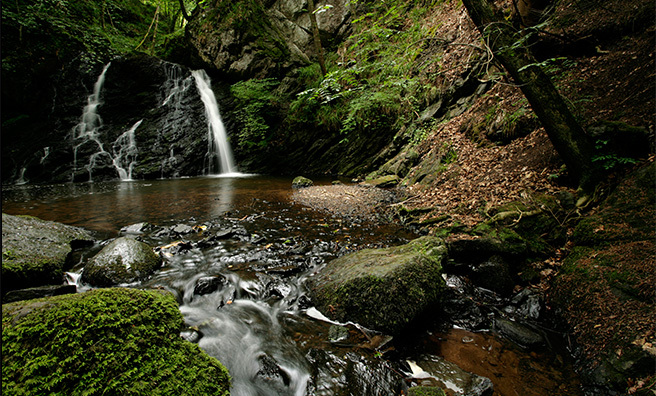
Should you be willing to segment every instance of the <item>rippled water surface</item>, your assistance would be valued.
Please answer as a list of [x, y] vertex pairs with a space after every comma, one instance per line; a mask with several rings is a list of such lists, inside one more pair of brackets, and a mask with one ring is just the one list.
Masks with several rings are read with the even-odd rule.
[[[161, 287], [175, 294], [188, 327], [182, 335], [225, 364], [233, 379], [232, 395], [399, 395], [418, 382], [407, 362], [429, 354], [432, 367], [452, 367], [435, 359], [446, 359], [467, 371], [492, 379], [497, 395], [579, 394], [575, 378], [564, 358], [550, 351], [539, 352], [524, 350], [490, 333], [470, 333], [463, 330], [417, 329], [411, 339], [389, 341], [389, 337], [374, 333], [355, 324], [337, 326], [321, 318], [306, 295], [306, 281], [333, 258], [366, 247], [380, 247], [404, 243], [416, 236], [394, 225], [379, 225], [338, 217], [308, 209], [291, 201], [291, 179], [253, 176], [228, 178], [210, 177], [167, 180], [4, 187], [3, 192], [3, 213], [26, 214], [83, 227], [98, 233], [100, 240], [120, 235], [123, 227], [144, 221], [155, 226], [137, 236], [159, 250], [166, 259], [163, 268], [147, 281], [129, 287]], [[172, 231], [181, 224], [203, 231], [189, 233]], [[83, 259], [73, 271], [82, 271]], [[455, 394], [464, 388], [454, 387], [450, 392]]]

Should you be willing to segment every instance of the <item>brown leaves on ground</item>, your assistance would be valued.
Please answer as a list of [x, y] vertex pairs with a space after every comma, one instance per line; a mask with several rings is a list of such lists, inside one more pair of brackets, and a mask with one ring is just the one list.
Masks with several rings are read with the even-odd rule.
[[475, 117], [480, 117], [487, 98], [501, 98], [509, 106], [516, 106], [514, 101], [520, 100], [521, 95], [516, 88], [498, 85], [484, 97], [480, 99], [470, 110], [444, 124], [418, 147], [418, 151], [425, 157], [438, 152], [447, 146], [456, 153], [457, 159], [447, 166], [445, 171], [439, 174], [431, 184], [426, 186], [419, 184], [410, 187], [410, 192], [415, 198], [407, 202], [410, 208], [430, 207], [435, 209], [431, 216], [447, 213], [451, 216], [449, 222], [439, 225], [443, 226], [458, 223], [468, 226], [472, 226], [486, 219], [486, 212], [491, 208], [511, 201], [521, 199], [524, 191], [554, 192], [560, 189], [549, 181], [550, 176], [558, 173], [560, 163], [557, 154], [543, 129], [539, 129], [522, 138], [516, 139], [507, 145], [482, 147], [467, 137], [463, 130], [463, 123]]

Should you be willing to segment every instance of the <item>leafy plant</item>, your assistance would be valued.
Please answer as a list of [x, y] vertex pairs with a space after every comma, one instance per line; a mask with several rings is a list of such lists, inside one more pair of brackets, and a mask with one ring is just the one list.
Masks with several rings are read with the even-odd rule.
[[270, 127], [266, 119], [271, 117], [277, 97], [275, 93], [275, 89], [279, 84], [278, 80], [270, 78], [268, 79], [253, 79], [239, 82], [231, 86], [231, 93], [235, 97], [238, 110], [235, 112], [235, 116], [240, 125], [238, 135], [237, 146], [241, 149], [248, 149], [261, 148], [265, 147], [270, 137]]

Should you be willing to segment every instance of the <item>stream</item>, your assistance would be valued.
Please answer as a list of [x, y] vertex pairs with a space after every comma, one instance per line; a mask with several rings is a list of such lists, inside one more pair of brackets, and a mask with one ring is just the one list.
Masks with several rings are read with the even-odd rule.
[[[3, 186], [3, 213], [32, 216], [85, 228], [95, 233], [100, 243], [77, 256], [78, 263], [70, 270], [71, 278], [77, 279], [85, 259], [101, 249], [113, 237], [130, 234], [155, 247], [165, 259], [163, 267], [146, 282], [121, 286], [165, 288], [175, 294], [187, 326], [181, 335], [227, 366], [232, 378], [232, 396], [287, 395], [406, 395], [409, 387], [420, 385], [446, 386], [449, 395], [583, 395], [568, 352], [556, 336], [544, 346], [527, 348], [516, 344], [483, 325], [474, 329], [437, 320], [437, 313], [395, 340], [352, 323], [332, 323], [313, 307], [305, 289], [305, 282], [332, 259], [356, 250], [403, 244], [418, 236], [394, 224], [373, 224], [366, 221], [347, 219], [316, 211], [292, 201], [291, 179], [250, 175], [226, 177], [199, 177], [162, 180]], [[446, 281], [458, 298], [483, 306], [493, 298], [500, 310], [513, 309], [511, 299], [505, 300], [462, 285], [466, 280], [451, 277]], [[78, 284], [78, 292], [90, 289], [87, 285]], [[317, 184], [330, 184], [329, 179]]]

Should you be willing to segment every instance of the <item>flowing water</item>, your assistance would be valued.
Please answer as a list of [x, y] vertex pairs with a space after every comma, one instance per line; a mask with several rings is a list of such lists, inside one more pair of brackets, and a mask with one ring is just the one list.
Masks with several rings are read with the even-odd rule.
[[[53, 185], [47, 186], [22, 185], [3, 188], [3, 213], [26, 214], [83, 227], [96, 232], [100, 241], [130, 232], [155, 247], [166, 260], [164, 265], [150, 280], [127, 287], [161, 287], [175, 294], [188, 327], [181, 335], [224, 363], [232, 375], [232, 395], [401, 395], [410, 386], [432, 380], [451, 387], [450, 394], [475, 394], [468, 383], [486, 376], [493, 382], [496, 395], [522, 395], [581, 394], [566, 356], [548, 349], [528, 350], [517, 346], [489, 331], [474, 332], [428, 324], [397, 340], [391, 340], [354, 324], [336, 325], [326, 320], [312, 305], [306, 294], [305, 282], [332, 259], [358, 249], [402, 244], [416, 236], [392, 224], [380, 225], [336, 217], [300, 206], [292, 201], [291, 179], [252, 176], [248, 177], [203, 177], [186, 179]], [[84, 254], [72, 271], [75, 279], [84, 265]], [[133, 225], [142, 222], [153, 224], [150, 228]], [[469, 373], [452, 377], [458, 370]], [[79, 285], [80, 292], [89, 288], [85, 285]]]

